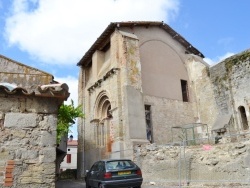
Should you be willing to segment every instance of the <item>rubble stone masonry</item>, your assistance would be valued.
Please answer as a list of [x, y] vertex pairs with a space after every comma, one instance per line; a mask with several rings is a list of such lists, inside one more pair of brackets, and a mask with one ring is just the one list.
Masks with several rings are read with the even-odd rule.
[[1, 94], [0, 97], [0, 187], [36, 188], [50, 188], [55, 186], [55, 171], [56, 149], [56, 142], [57, 108], [56, 100], [39, 98], [40, 97], [31, 97], [27, 98], [22, 95], [11, 95], [7, 97]]

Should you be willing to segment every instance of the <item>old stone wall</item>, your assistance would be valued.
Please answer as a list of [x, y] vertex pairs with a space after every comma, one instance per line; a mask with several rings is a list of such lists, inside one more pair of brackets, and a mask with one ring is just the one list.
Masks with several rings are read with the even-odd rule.
[[[188, 57], [186, 62], [190, 80], [190, 88], [192, 88], [192, 90], [194, 98], [194, 113], [195, 123], [202, 123], [207, 125], [208, 127], [208, 133], [210, 133], [213, 125], [216, 119], [218, 112], [217, 104], [216, 104], [214, 91], [213, 84], [210, 78], [210, 69], [209, 65], [205, 63], [202, 59], [196, 56], [190, 54]], [[203, 130], [205, 137], [205, 135], [207, 131]]]
[[0, 170], [2, 173], [2, 183], [0, 187], [7, 186], [11, 186], [21, 188], [50, 188], [55, 186], [55, 171], [56, 149], [56, 136], [57, 114], [58, 107], [57, 100], [46, 98], [47, 99], [36, 97], [28, 97], [21, 95], [11, 95], [7, 96], [1, 93], [0, 98]]
[[234, 121], [234, 129], [240, 133], [243, 129], [241, 115], [239, 111], [239, 107], [244, 107], [247, 121], [249, 125], [249, 112], [250, 96], [248, 95], [250, 91], [250, 51], [248, 50], [243, 52], [226, 59], [220, 63], [210, 68], [211, 80], [213, 83], [213, 91], [214, 89], [216, 103], [220, 114], [232, 114]]
[[181, 181], [181, 185], [186, 185], [198, 187], [207, 187], [204, 185], [211, 185], [215, 184], [220, 185], [224, 184], [226, 188], [231, 184], [244, 185], [249, 188], [249, 177], [250, 173], [249, 169], [250, 165], [250, 141], [248, 140], [237, 143], [233, 143], [213, 145], [202, 145], [183, 147], [151, 144], [145, 145], [139, 145], [135, 148], [134, 161], [141, 167], [145, 184], [152, 182], [157, 186], [164, 184], [170, 186], [178, 186]]
[[[84, 100], [85, 105], [84, 110], [86, 117], [83, 121], [84, 135], [79, 135], [83, 142], [85, 149], [85, 161], [88, 161], [85, 168], [89, 168], [93, 163], [95, 161], [101, 158], [107, 158], [111, 157], [115, 158], [126, 157], [131, 157], [133, 154], [133, 149], [131, 139], [142, 140], [146, 141], [146, 131], [143, 101], [141, 90], [140, 62], [139, 60], [138, 39], [133, 35], [116, 31], [111, 37], [111, 43], [110, 50], [103, 52], [98, 51], [93, 55], [91, 68], [85, 68], [80, 82], [85, 82], [80, 87], [84, 88], [85, 97]], [[108, 111], [104, 108], [105, 102], [101, 102], [104, 98], [107, 103], [109, 102], [111, 107], [110, 111], [112, 115], [112, 119], [107, 122], [103, 116], [101, 115]], [[98, 133], [97, 127], [103, 129], [104, 134]], [[100, 143], [100, 137], [104, 141]], [[135, 103], [140, 105], [134, 105]], [[139, 130], [145, 130], [140, 132]]]
[[[173, 127], [177, 126], [181, 126], [195, 122], [195, 118], [194, 120], [195, 115], [193, 110], [195, 106], [194, 107], [194, 103], [185, 103], [181, 101], [162, 98], [155, 97], [151, 96], [144, 96], [144, 100], [145, 104], [150, 104], [151, 106], [151, 118], [153, 130], [152, 131], [154, 136], [153, 138], [153, 142], [157, 144], [167, 144], [173, 142], [178, 141], [182, 138], [177, 137], [181, 132], [182, 134], [182, 130], [178, 129], [170, 129]], [[177, 134], [173, 134], [173, 130], [175, 133], [179, 133]]]

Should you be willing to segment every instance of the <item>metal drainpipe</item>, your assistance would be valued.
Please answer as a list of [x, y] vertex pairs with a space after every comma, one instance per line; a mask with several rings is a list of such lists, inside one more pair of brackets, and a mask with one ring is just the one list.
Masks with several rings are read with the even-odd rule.
[[[83, 126], [84, 124], [83, 131], [83, 174], [85, 171], [86, 166], [85, 163], [85, 118], [83, 118]], [[83, 88], [83, 93], [82, 93], [84, 97], [83, 100], [84, 115], [86, 112], [86, 97], [85, 93], [86, 79], [86, 72], [84, 69], [83, 80], [83, 85], [82, 85], [84, 89]]]
[[182, 159], [181, 152], [182, 142], [180, 142], [180, 149], [179, 153], [180, 151], [179, 164], [179, 188], [181, 188], [181, 157]]

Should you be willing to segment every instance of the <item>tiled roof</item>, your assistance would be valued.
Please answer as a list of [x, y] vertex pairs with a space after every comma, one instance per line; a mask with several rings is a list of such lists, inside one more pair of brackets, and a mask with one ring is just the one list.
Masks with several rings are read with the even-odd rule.
[[168, 25], [162, 22], [141, 21], [132, 21], [130, 22], [111, 22], [108, 26], [100, 36], [85, 54], [78, 63], [77, 65], [80, 66], [87, 66], [91, 61], [92, 56], [95, 51], [97, 50], [101, 50], [104, 48], [108, 41], [110, 36], [114, 31], [116, 28], [125, 27], [130, 27], [132, 28], [136, 26], [143, 26], [148, 27], [153, 26], [157, 26], [163, 29], [164, 30], [183, 46], [186, 48], [186, 52], [194, 54], [204, 58], [204, 55], [194, 47], [179, 34], [175, 31]]
[[78, 144], [78, 140], [68, 140], [67, 145], [70, 146], [77, 146]]
[[47, 85], [37, 86], [37, 90], [36, 90], [29, 92], [24, 88], [20, 87], [14, 87], [12, 84], [11, 88], [7, 83], [0, 83], [0, 93], [3, 93], [9, 95], [25, 95], [32, 96], [30, 95], [44, 97], [49, 97], [62, 98], [65, 100], [69, 97], [69, 93], [68, 91], [69, 89], [67, 85], [68, 84], [62, 83], [51, 84]]

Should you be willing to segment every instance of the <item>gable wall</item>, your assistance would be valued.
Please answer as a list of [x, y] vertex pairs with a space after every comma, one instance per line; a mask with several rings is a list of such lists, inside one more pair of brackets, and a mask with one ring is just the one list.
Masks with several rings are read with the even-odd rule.
[[[144, 95], [154, 96], [176, 100], [182, 100], [181, 88], [181, 84], [180, 80], [188, 80], [188, 75], [185, 63], [185, 59], [186, 57], [184, 48], [166, 32], [160, 28], [156, 27], [136, 27], [131, 29], [127, 28], [120, 28], [127, 32], [131, 32], [137, 36], [139, 40], [139, 50], [141, 66], [142, 88]], [[191, 96], [190, 94], [190, 98], [192, 101]]]
[[0, 56], [0, 72], [1, 82], [3, 83], [7, 83], [14, 84], [19, 87], [23, 87], [29, 91], [31, 91], [35, 90], [38, 85], [43, 85], [48, 84], [53, 80], [53, 76], [47, 73], [40, 71], [37, 69], [29, 67], [20, 63], [14, 62], [15, 61], [9, 59], [2, 56]]

